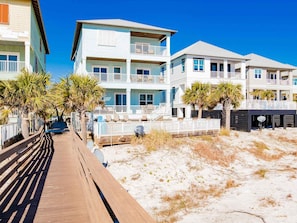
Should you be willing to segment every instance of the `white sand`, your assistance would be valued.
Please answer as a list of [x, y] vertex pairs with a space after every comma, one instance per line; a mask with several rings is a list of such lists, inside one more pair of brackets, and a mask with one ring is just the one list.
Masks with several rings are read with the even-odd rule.
[[[102, 148], [105, 159], [109, 164], [107, 168], [114, 176], [157, 222], [175, 222], [190, 223], [194, 222], [213, 223], [255, 223], [259, 222], [274, 223], [297, 223], [297, 128], [290, 128], [284, 129], [280, 128], [276, 130], [268, 129], [261, 131], [253, 131], [249, 133], [232, 131], [230, 136], [219, 136], [214, 140], [212, 153], [218, 151], [227, 158], [220, 161], [210, 159], [194, 152], [194, 149], [207, 142], [200, 139], [186, 139], [184, 144], [176, 148], [160, 148], [156, 151], [149, 152], [141, 145], [134, 146], [130, 145], [122, 145]], [[257, 148], [253, 142], [264, 142], [268, 149], [264, 149], [265, 158], [258, 156], [251, 152]], [[180, 195], [175, 197], [176, 209], [161, 197]]]

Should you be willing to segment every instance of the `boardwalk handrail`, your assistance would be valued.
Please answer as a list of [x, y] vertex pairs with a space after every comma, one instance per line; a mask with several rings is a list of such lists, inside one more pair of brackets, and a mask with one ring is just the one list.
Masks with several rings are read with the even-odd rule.
[[44, 136], [44, 130], [42, 127], [37, 133], [10, 146], [0, 151], [0, 176], [1, 174], [0, 185], [1, 190], [0, 201], [6, 193], [11, 187], [17, 179], [19, 173], [24, 166], [23, 164], [29, 161], [33, 154], [43, 141], [44, 139], [43, 134]]
[[81, 178], [83, 182], [85, 196], [88, 204], [91, 216], [92, 222], [112, 222], [129, 223], [134, 222], [143, 223], [141, 222], [150, 223], [154, 223], [156, 222], [137, 202], [116, 180], [110, 173], [97, 159], [81, 140], [79, 136], [71, 129], [73, 141], [73, 148], [78, 158], [79, 170]]

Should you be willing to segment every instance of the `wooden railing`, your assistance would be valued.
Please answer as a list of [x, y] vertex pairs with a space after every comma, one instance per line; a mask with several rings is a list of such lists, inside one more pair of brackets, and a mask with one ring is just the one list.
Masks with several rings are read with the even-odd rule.
[[100, 222], [104, 223], [111, 222], [129, 223], [133, 222], [150, 223], [156, 222], [153, 219], [137, 202], [116, 180], [110, 173], [98, 160], [90, 151], [75, 132], [71, 130], [73, 135], [73, 148], [78, 158], [77, 160], [80, 174], [80, 180], [83, 184], [84, 194], [88, 204], [89, 215], [91, 216], [92, 222]]
[[25, 166], [24, 164], [28, 163], [32, 159], [33, 155], [43, 142], [44, 138], [44, 131], [42, 127], [37, 134], [32, 135], [28, 138], [14, 144], [0, 151], [0, 186], [1, 190], [0, 201], [4, 197], [18, 179], [20, 173]]

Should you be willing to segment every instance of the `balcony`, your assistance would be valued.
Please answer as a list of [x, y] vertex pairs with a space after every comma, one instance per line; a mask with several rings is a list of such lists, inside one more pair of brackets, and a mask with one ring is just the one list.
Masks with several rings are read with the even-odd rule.
[[160, 46], [151, 45], [147, 43], [137, 43], [135, 44], [131, 44], [130, 47], [130, 52], [133, 54], [147, 55], [154, 56], [166, 56], [167, 54], [166, 55], [167, 50], [166, 47]]
[[0, 61], [0, 73], [19, 73], [24, 67], [25, 69], [25, 62], [23, 61]]
[[228, 72], [227, 74], [227, 78], [224, 77], [224, 72], [222, 71], [211, 71], [211, 78], [226, 79], [241, 79], [241, 73], [239, 72]]
[[118, 73], [90, 73], [90, 75], [96, 78], [100, 83], [105, 82], [112, 82], [123, 83], [127, 82], [127, 76], [126, 74]]
[[165, 79], [164, 76], [158, 75], [143, 75], [135, 74], [131, 74], [131, 82], [134, 83], [139, 83], [156, 84], [163, 84], [165, 83]]
[[[101, 83], [127, 83], [127, 74], [119, 73], [90, 73], [88, 74], [94, 77]], [[145, 75], [135, 74], [131, 74], [130, 78], [130, 82], [132, 83], [145, 84], [162, 84], [166, 83], [165, 77], [161, 75]]]

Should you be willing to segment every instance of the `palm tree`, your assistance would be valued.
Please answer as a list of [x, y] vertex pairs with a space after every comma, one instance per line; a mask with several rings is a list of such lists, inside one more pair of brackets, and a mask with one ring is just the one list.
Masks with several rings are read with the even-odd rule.
[[222, 104], [222, 122], [224, 127], [228, 130], [230, 129], [230, 128], [231, 107], [236, 108], [240, 105], [240, 103], [243, 99], [244, 98], [242, 94], [242, 86], [239, 84], [233, 84], [229, 82], [221, 82], [217, 87], [215, 93], [218, 102]]
[[209, 100], [211, 93], [211, 85], [207, 83], [194, 82], [191, 88], [187, 88], [184, 95], [182, 97], [184, 103], [187, 104], [192, 105], [195, 109], [195, 105], [199, 106], [198, 107], [198, 118], [201, 118], [202, 116], [202, 112], [203, 108], [206, 108], [209, 104]]
[[271, 100], [275, 98], [275, 95], [274, 91], [270, 90], [265, 90], [264, 92], [263, 90], [261, 97], [262, 99]]
[[17, 109], [21, 116], [21, 128], [24, 139], [25, 138], [29, 137], [29, 120], [28, 116], [30, 112], [36, 112], [43, 107], [44, 99], [46, 95], [47, 87], [50, 81], [50, 75], [45, 73], [41, 73], [39, 74], [35, 73], [31, 73], [27, 70], [22, 70], [21, 74], [17, 76], [16, 80], [9, 80], [1, 81], [0, 84], [2, 105], [7, 107], [12, 110]]
[[96, 79], [89, 76], [84, 76], [76, 74], [72, 74], [68, 79], [69, 80], [63, 79], [62, 82], [66, 82], [69, 81], [69, 104], [73, 110], [78, 112], [80, 114], [81, 126], [81, 132], [82, 138], [84, 143], [87, 143], [87, 129], [86, 116], [86, 112], [94, 110], [94, 108], [101, 104], [103, 104], [102, 99], [104, 91], [98, 84], [98, 82]]
[[256, 89], [251, 92], [249, 93], [257, 99], [262, 99], [263, 92], [264, 91], [260, 89]]
[[49, 103], [54, 111], [60, 122], [63, 121], [63, 117], [65, 113], [71, 113], [72, 110], [70, 98], [70, 82], [69, 77], [65, 77], [67, 78], [62, 78], [59, 83], [54, 83], [50, 89], [49, 90]]

